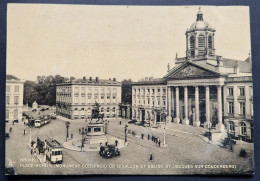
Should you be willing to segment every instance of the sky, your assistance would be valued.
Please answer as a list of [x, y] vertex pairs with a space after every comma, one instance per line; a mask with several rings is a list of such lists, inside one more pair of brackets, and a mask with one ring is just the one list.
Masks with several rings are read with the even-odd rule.
[[[137, 81], [145, 77], [151, 77], [160, 78], [167, 74], [167, 63], [173, 68], [176, 52], [180, 58], [185, 56], [186, 44], [185, 32], [196, 20], [196, 16], [199, 6], [105, 6], [83, 5], [27, 4], [8, 4], [7, 15], [7, 74], [11, 74], [23, 80], [36, 80], [37, 76], [46, 75], [57, 75], [80, 78], [84, 76], [89, 77], [100, 77], [101, 79], [116, 78], [120, 81], [124, 79], [130, 79]], [[216, 54], [228, 58], [242, 60], [246, 59], [251, 48], [250, 39], [250, 30], [249, 7], [245, 6], [201, 6], [201, 10], [204, 15], [204, 20], [216, 29], [215, 38], [215, 44]]]

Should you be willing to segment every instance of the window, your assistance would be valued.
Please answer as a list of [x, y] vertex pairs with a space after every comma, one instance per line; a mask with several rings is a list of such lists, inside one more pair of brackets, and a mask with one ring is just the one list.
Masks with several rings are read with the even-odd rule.
[[15, 86], [15, 92], [19, 92], [19, 86]]
[[240, 134], [242, 135], [246, 135], [246, 124], [243, 122], [241, 122], [240, 125]]
[[116, 109], [115, 108], [114, 106], [112, 110], [113, 110], [113, 111], [114, 113]]
[[91, 99], [91, 95], [88, 95], [88, 99]]
[[163, 93], [166, 93], [166, 89], [163, 89]]
[[233, 88], [228, 88], [228, 96], [233, 96]]
[[109, 96], [108, 94], [107, 99], [110, 99], [110, 95]]
[[6, 119], [9, 119], [9, 110], [6, 110]]
[[147, 93], [150, 94], [150, 89], [147, 89]]
[[158, 93], [160, 93], [160, 88], [158, 88]]
[[14, 99], [14, 104], [19, 104], [19, 96], [15, 96]]
[[205, 36], [203, 35], [199, 35], [198, 40], [198, 51], [199, 55], [204, 55], [205, 51]]
[[6, 86], [6, 92], [10, 92], [10, 86]]
[[235, 130], [235, 126], [233, 121], [230, 121], [229, 124], [229, 128], [230, 132], [234, 132]]
[[228, 102], [228, 112], [229, 114], [233, 114], [234, 112], [234, 103], [232, 102]]
[[154, 94], [154, 89], [152, 89], [152, 94]]
[[160, 101], [158, 99], [158, 105], [160, 105]]
[[240, 105], [240, 110], [239, 114], [241, 115], [245, 115], [245, 102], [241, 102], [239, 103]]
[[166, 105], [166, 101], [164, 99], [163, 101], [163, 105], [165, 106]]
[[94, 127], [94, 132], [101, 132], [101, 128], [100, 127], [96, 127], [95, 129]]
[[194, 56], [195, 52], [194, 50], [195, 46], [195, 40], [194, 36], [191, 36], [190, 39], [190, 52], [191, 56]]
[[213, 48], [212, 37], [213, 36], [209, 36], [208, 39], [208, 48], [211, 49]]
[[152, 105], [154, 106], [154, 101], [152, 101]]
[[239, 90], [239, 96], [245, 96], [245, 88], [244, 87], [240, 87]]
[[104, 95], [103, 96], [102, 94], [101, 99], [104, 99]]
[[104, 112], [104, 108], [102, 106], [101, 108], [101, 112]]
[[10, 104], [10, 96], [6, 96], [6, 104]]
[[110, 112], [110, 108], [108, 106], [107, 111], [108, 112]]
[[116, 99], [116, 96], [113, 96], [113, 99]]
[[147, 102], [148, 106], [150, 103], [150, 99], [148, 97]]
[[18, 119], [18, 110], [16, 108], [14, 111], [14, 118], [15, 120]]

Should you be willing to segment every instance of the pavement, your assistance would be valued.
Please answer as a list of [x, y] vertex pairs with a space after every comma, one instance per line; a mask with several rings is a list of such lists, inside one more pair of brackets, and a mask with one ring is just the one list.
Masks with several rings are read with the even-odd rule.
[[[21, 123], [13, 125], [6, 125], [6, 131], [9, 131], [9, 127], [14, 128], [10, 134], [10, 138], [6, 140], [6, 155], [7, 159], [13, 162], [18, 174], [42, 174], [40, 175], [50, 174], [141, 174], [226, 174], [252, 173], [254, 169], [253, 154], [253, 144], [239, 141], [233, 147], [233, 153], [228, 147], [224, 148], [217, 145], [207, 143], [207, 142], [201, 138], [206, 129], [200, 128], [196, 128], [192, 126], [178, 125], [173, 123], [169, 123], [165, 131], [165, 138], [166, 146], [160, 146], [149, 139], [148, 141], [148, 134], [158, 137], [163, 144], [164, 137], [164, 133], [163, 129], [152, 129], [131, 124], [128, 124], [128, 129], [136, 134], [127, 134], [127, 138], [128, 146], [121, 149], [121, 156], [110, 159], [105, 159], [99, 155], [98, 151], [82, 152], [72, 150], [64, 148], [63, 153], [64, 160], [62, 164], [50, 164], [48, 163], [42, 164], [41, 161], [31, 154], [28, 146], [29, 138], [29, 134], [23, 136], [23, 129], [26, 129], [28, 134], [30, 129]], [[52, 121], [48, 124], [40, 128], [32, 128], [32, 139], [36, 139], [37, 135], [47, 135], [58, 141], [62, 144], [66, 142], [66, 132], [65, 119], [58, 118]], [[123, 140], [125, 139], [124, 128], [129, 120], [121, 119], [111, 119], [108, 125], [108, 136]], [[73, 139], [79, 136], [79, 129], [87, 125], [86, 120], [72, 120], [69, 129], [69, 135], [73, 134]], [[215, 165], [232, 165], [236, 168], [204, 168]], [[249, 155], [245, 158], [239, 157], [239, 153], [242, 148], [246, 150]], [[149, 161], [151, 153], [153, 157], [153, 162]], [[141, 139], [141, 134], [144, 134], [144, 139]], [[119, 124], [120, 120], [122, 124]]]

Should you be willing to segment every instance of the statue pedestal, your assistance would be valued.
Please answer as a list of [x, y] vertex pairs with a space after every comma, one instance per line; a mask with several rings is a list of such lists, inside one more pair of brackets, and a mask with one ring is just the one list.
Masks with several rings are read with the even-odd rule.
[[200, 121], [194, 121], [193, 124], [194, 127], [200, 127]]
[[88, 130], [87, 134], [86, 139], [87, 144], [98, 144], [107, 142], [107, 138], [105, 134], [105, 124], [103, 123], [89, 123], [87, 126], [87, 132]]

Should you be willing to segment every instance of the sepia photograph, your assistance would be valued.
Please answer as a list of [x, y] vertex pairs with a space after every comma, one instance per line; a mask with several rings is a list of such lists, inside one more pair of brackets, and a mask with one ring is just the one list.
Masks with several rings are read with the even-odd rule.
[[5, 133], [5, 175], [250, 175], [255, 173], [254, 156], [254, 125], [252, 60], [251, 55], [250, 10], [249, 6], [152, 6], [44, 4], [25, 4], [8, 3], [7, 8], [6, 68]]

